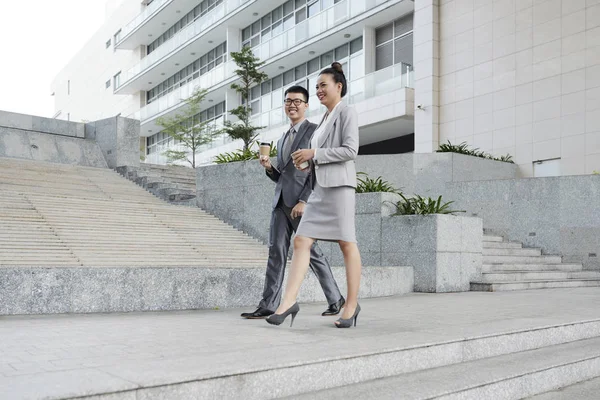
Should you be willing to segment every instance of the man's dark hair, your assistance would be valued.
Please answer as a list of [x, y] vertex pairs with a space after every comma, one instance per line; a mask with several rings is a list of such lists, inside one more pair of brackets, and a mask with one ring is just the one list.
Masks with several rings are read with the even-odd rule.
[[307, 89], [301, 86], [297, 85], [296, 85], [289, 88], [285, 91], [284, 96], [287, 96], [288, 93], [299, 93], [303, 95], [306, 102], [308, 102], [309, 98], [309, 94]]

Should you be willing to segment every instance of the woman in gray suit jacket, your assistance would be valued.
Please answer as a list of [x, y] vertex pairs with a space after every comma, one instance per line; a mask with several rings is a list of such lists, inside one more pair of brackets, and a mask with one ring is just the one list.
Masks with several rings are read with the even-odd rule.
[[311, 247], [316, 240], [333, 241], [338, 243], [344, 256], [348, 289], [345, 307], [341, 318], [335, 323], [338, 328], [347, 328], [355, 325], [360, 308], [357, 300], [361, 275], [361, 259], [355, 237], [355, 199], [356, 173], [354, 161], [358, 153], [359, 135], [356, 111], [341, 101], [347, 91], [347, 84], [341, 65], [336, 62], [320, 73], [317, 83], [317, 96], [322, 104], [327, 107], [327, 112], [313, 135], [311, 142], [311, 149], [298, 150], [292, 155], [294, 163], [298, 169], [312, 168], [314, 189], [309, 198], [295, 237], [291, 271], [288, 280], [284, 297], [277, 311], [266, 320], [271, 324], [280, 325], [288, 315], [292, 314], [292, 323], [299, 309], [296, 299], [309, 265]]

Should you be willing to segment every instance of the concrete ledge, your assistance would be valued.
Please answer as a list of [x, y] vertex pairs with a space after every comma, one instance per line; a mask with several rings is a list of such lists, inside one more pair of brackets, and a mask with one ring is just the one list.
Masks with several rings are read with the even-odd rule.
[[[258, 304], [263, 290], [265, 267], [217, 268], [193, 267], [101, 268], [79, 267], [59, 268], [23, 267], [14, 268], [0, 268], [0, 315], [73, 313], [116, 312], [174, 310], [203, 309], [254, 306]], [[412, 292], [413, 275], [411, 267], [364, 267], [360, 296], [366, 298], [397, 295]], [[301, 291], [299, 301], [304, 302], [326, 301], [314, 274], [309, 273]], [[344, 267], [333, 267], [334, 275], [342, 292], [346, 292]]]
[[102, 168], [107, 168], [107, 164], [97, 143], [93, 141], [80, 138], [28, 131], [12, 128], [0, 127], [0, 157], [14, 158], [65, 164], [95, 167]]
[[36, 116], [16, 113], [4, 111], [0, 111], [0, 127], [11, 128], [29, 131], [81, 138], [85, 138], [85, 127], [84, 123], [80, 123]]

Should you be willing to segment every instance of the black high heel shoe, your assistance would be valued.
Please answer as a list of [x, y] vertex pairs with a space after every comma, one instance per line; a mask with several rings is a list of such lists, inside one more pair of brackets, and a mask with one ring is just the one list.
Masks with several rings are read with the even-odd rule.
[[359, 304], [357, 302], [357, 306], [354, 313], [352, 317], [348, 319], [344, 319], [340, 318], [337, 320], [338, 324], [335, 324], [337, 328], [350, 328], [354, 323], [354, 327], [356, 327], [357, 319], [359, 313], [360, 313], [361, 309]]
[[292, 315], [290, 327], [292, 327], [294, 320], [296, 316], [299, 311], [299, 307], [298, 303], [294, 303], [291, 307], [281, 314], [273, 314], [269, 316], [266, 320], [269, 324], [278, 326], [284, 322], [288, 315]]

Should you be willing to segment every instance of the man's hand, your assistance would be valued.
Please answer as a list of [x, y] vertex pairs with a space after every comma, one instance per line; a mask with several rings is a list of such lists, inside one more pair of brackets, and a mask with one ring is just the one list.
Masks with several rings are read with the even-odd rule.
[[301, 170], [305, 170], [309, 168], [302, 168], [300, 167], [303, 163], [308, 161], [314, 158], [316, 150], [314, 149], [301, 149], [296, 151], [292, 154], [292, 156], [293, 162], [296, 168]]
[[305, 204], [306, 203], [300, 202], [292, 209], [291, 213], [291, 217], [294, 219], [300, 217], [304, 214]]
[[259, 158], [260, 163], [264, 168], [270, 172], [273, 168], [269, 157], [265, 156], [260, 156], [260, 160]]

